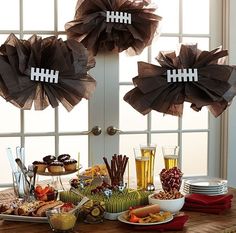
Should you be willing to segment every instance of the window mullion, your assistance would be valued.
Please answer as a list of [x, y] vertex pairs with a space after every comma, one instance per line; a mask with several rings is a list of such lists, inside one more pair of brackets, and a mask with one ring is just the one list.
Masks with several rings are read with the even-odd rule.
[[183, 0], [179, 0], [179, 43], [182, 43], [183, 39]]
[[55, 155], [58, 156], [59, 154], [59, 117], [58, 108], [59, 107], [55, 108]]
[[19, 33], [20, 39], [23, 39], [23, 0], [20, 0], [19, 3]]

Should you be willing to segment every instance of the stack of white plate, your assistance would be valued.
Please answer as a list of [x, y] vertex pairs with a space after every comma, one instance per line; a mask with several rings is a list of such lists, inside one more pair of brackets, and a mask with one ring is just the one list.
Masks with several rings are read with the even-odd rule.
[[218, 179], [214, 179], [205, 178], [201, 179], [192, 179], [184, 180], [184, 182], [183, 191], [188, 194], [196, 193], [201, 194], [212, 195], [217, 195], [226, 194], [228, 191], [227, 184], [227, 180]]

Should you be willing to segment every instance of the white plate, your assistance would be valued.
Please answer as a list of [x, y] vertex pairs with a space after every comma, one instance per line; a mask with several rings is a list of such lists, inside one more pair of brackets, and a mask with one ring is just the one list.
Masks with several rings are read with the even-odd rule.
[[209, 192], [207, 191], [213, 192], [217, 192], [224, 191], [228, 189], [228, 187], [226, 187], [219, 189], [206, 189], [196, 188], [188, 187], [184, 186], [184, 189], [192, 190], [199, 191], [204, 191]]
[[228, 188], [227, 186], [223, 186], [218, 188], [206, 188], [205, 186], [205, 188], [190, 186], [184, 185], [184, 188], [195, 190], [211, 191], [219, 191], [224, 190]]
[[197, 190], [185, 189], [184, 187], [184, 191], [186, 191], [194, 193], [194, 192], [197, 193], [217, 193], [215, 194], [220, 193], [218, 194], [223, 193], [229, 191], [226, 189], [227, 190], [215, 191], [211, 191]]
[[186, 180], [184, 181], [185, 183], [192, 186], [203, 187], [217, 187], [227, 185], [227, 180], [218, 179], [214, 179], [202, 178], [204, 179], [200, 179]]
[[38, 217], [26, 216], [10, 215], [4, 214], [0, 214], [0, 219], [6, 220], [9, 221], [16, 221], [29, 222], [42, 223], [46, 223], [48, 222], [47, 217]]
[[118, 220], [121, 222], [132, 225], [144, 226], [157, 225], [166, 223], [171, 221], [172, 219], [173, 221], [173, 215], [172, 215], [164, 221], [160, 222], [146, 223], [136, 223], [130, 222], [125, 219], [125, 215], [129, 212], [127, 210], [126, 212], [118, 216]]
[[117, 217], [124, 213], [127, 211], [123, 211], [123, 212], [116, 213], [112, 213], [106, 212], [104, 214], [104, 218], [108, 220], [116, 220], [119, 218]]
[[207, 192], [209, 193], [204, 192], [200, 192], [192, 191], [185, 190], [183, 191], [187, 194], [202, 194], [210, 196], [223, 195], [228, 193], [228, 191], [226, 191], [219, 193], [211, 193]]

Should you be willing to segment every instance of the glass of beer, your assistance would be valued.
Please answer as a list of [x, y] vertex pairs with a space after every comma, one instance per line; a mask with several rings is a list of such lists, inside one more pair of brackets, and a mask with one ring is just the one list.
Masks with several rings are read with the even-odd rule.
[[149, 158], [148, 163], [148, 170], [147, 183], [150, 185], [154, 185], [154, 170], [155, 158], [156, 150], [156, 146], [155, 144], [151, 144], [149, 145], [140, 145], [140, 147], [142, 158]]
[[136, 169], [137, 181], [137, 189], [142, 189], [142, 190], [147, 188], [148, 180], [149, 162], [149, 157], [144, 157], [142, 156], [140, 148], [134, 148], [135, 160]]
[[179, 146], [163, 146], [162, 149], [164, 159], [165, 169], [170, 169], [174, 167], [178, 167], [179, 148]]

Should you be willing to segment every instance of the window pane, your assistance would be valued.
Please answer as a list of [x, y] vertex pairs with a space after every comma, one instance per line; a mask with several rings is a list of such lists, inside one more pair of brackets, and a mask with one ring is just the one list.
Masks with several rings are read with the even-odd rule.
[[12, 183], [12, 180], [11, 169], [9, 161], [7, 157], [6, 150], [8, 147], [12, 149], [12, 152], [15, 157], [15, 148], [20, 145], [20, 138], [16, 137], [7, 137], [1, 138], [0, 136], [0, 162], [1, 160], [0, 167], [0, 171], [1, 169], [0, 176], [0, 183]]
[[[1, 45], [5, 42], [9, 35], [10, 34], [0, 34], [0, 45]], [[19, 38], [17, 34], [16, 36]], [[0, 29], [1, 31], [1, 27]]]
[[80, 131], [84, 131], [88, 130], [88, 102], [87, 100], [83, 100], [77, 105], [76, 105], [72, 111], [68, 112], [64, 107], [60, 106], [59, 109], [59, 131], [62, 132], [66, 132], [71, 131], [69, 132]]
[[171, 51], [176, 50], [177, 47], [179, 43], [179, 38], [177, 37], [161, 37], [157, 40], [156, 40], [152, 43], [151, 52], [151, 58], [152, 58], [151, 62], [156, 65], [157, 63], [156, 59], [155, 59], [158, 55], [160, 51]]
[[198, 34], [196, 33], [205, 34], [209, 34], [209, 0], [197, 0], [199, 1], [193, 0], [183, 0], [183, 32], [187, 34]]
[[58, 0], [58, 30], [60, 31], [64, 31], [64, 27], [65, 23], [70, 21], [74, 19], [75, 12], [75, 8], [77, 0], [69, 0], [71, 1], [65, 0]]
[[187, 37], [183, 37], [183, 43], [192, 44], [193, 44], [197, 43], [198, 47], [198, 49], [203, 50], [209, 50], [209, 38], [201, 38]]
[[[120, 53], [119, 56], [119, 78], [120, 82], [132, 82], [132, 78], [133, 78], [138, 74], [137, 71], [137, 61], [146, 61], [147, 63], [147, 49], [145, 49], [140, 56], [129, 56], [124, 52]], [[128, 70], [127, 68], [128, 66]]]
[[151, 129], [154, 130], [174, 130], [178, 129], [178, 117], [166, 114], [160, 113], [156, 111], [153, 110], [151, 113]]
[[184, 174], [184, 176], [202, 176], [207, 175], [207, 165], [208, 159], [207, 155], [208, 151], [208, 135], [209, 134], [201, 132], [203, 133], [183, 133], [182, 142], [183, 142], [182, 147], [182, 170]]
[[[37, 33], [37, 36], [39, 36], [43, 38], [50, 37], [51, 36], [55, 36], [52, 34], [41, 34]], [[24, 40], [28, 40], [33, 34], [24, 34], [23, 37]]]
[[53, 30], [54, 28], [54, 0], [23, 0], [23, 9], [24, 13], [23, 22], [23, 26], [24, 30], [44, 30], [42, 31], [49, 30]]
[[0, 15], [0, 30], [19, 30], [19, 2], [21, 1], [12, 0], [8, 0], [6, 1], [0, 1], [1, 14]]
[[0, 133], [5, 133], [20, 132], [20, 109], [11, 104], [12, 103], [7, 102], [2, 98], [0, 98], [0, 106], [1, 120], [0, 129]]
[[147, 129], [147, 116], [144, 116], [134, 109], [133, 107], [123, 100], [124, 95], [130, 90], [134, 87], [130, 85], [128, 86], [120, 86], [120, 91], [119, 114], [119, 127], [121, 130], [128, 131], [132, 131], [143, 130]]
[[179, 0], [155, 0], [155, 3], [157, 3], [157, 13], [158, 15], [163, 17], [161, 22], [160, 25], [161, 26], [160, 29], [161, 33], [178, 33], [179, 31]]
[[182, 118], [182, 128], [185, 129], [208, 129], [208, 111], [206, 107], [203, 107], [201, 111], [197, 112], [190, 108], [190, 103], [185, 103], [184, 106], [184, 110]]
[[49, 107], [42, 111], [30, 110], [26, 110], [24, 111], [25, 115], [25, 131], [28, 132], [50, 132], [54, 131], [55, 127], [54, 126], [54, 109], [49, 106]]
[[159, 178], [159, 174], [164, 167], [164, 159], [162, 153], [162, 146], [169, 145], [178, 145], [178, 134], [176, 133], [164, 133], [162, 134], [152, 134], [151, 139], [151, 143], [156, 144], [157, 146], [156, 152], [155, 167], [155, 176]]
[[57, 38], [61, 38], [64, 42], [65, 41], [67, 40], [67, 36], [62, 34], [61, 34], [57, 36], [59, 37]]
[[[88, 148], [88, 136], [60, 136], [59, 139], [59, 154], [64, 154], [64, 153], [72, 155], [70, 156], [78, 161], [78, 153], [80, 153], [80, 163], [83, 167], [83, 169], [88, 167], [88, 155], [89, 157]], [[92, 156], [97, 156], [96, 154]]]
[[41, 137], [26, 137], [25, 140], [25, 152], [26, 156], [25, 160], [27, 165], [28, 165], [37, 160], [40, 161], [42, 161], [43, 157], [47, 155], [55, 155], [55, 141], [54, 137], [50, 136], [43, 136]]

